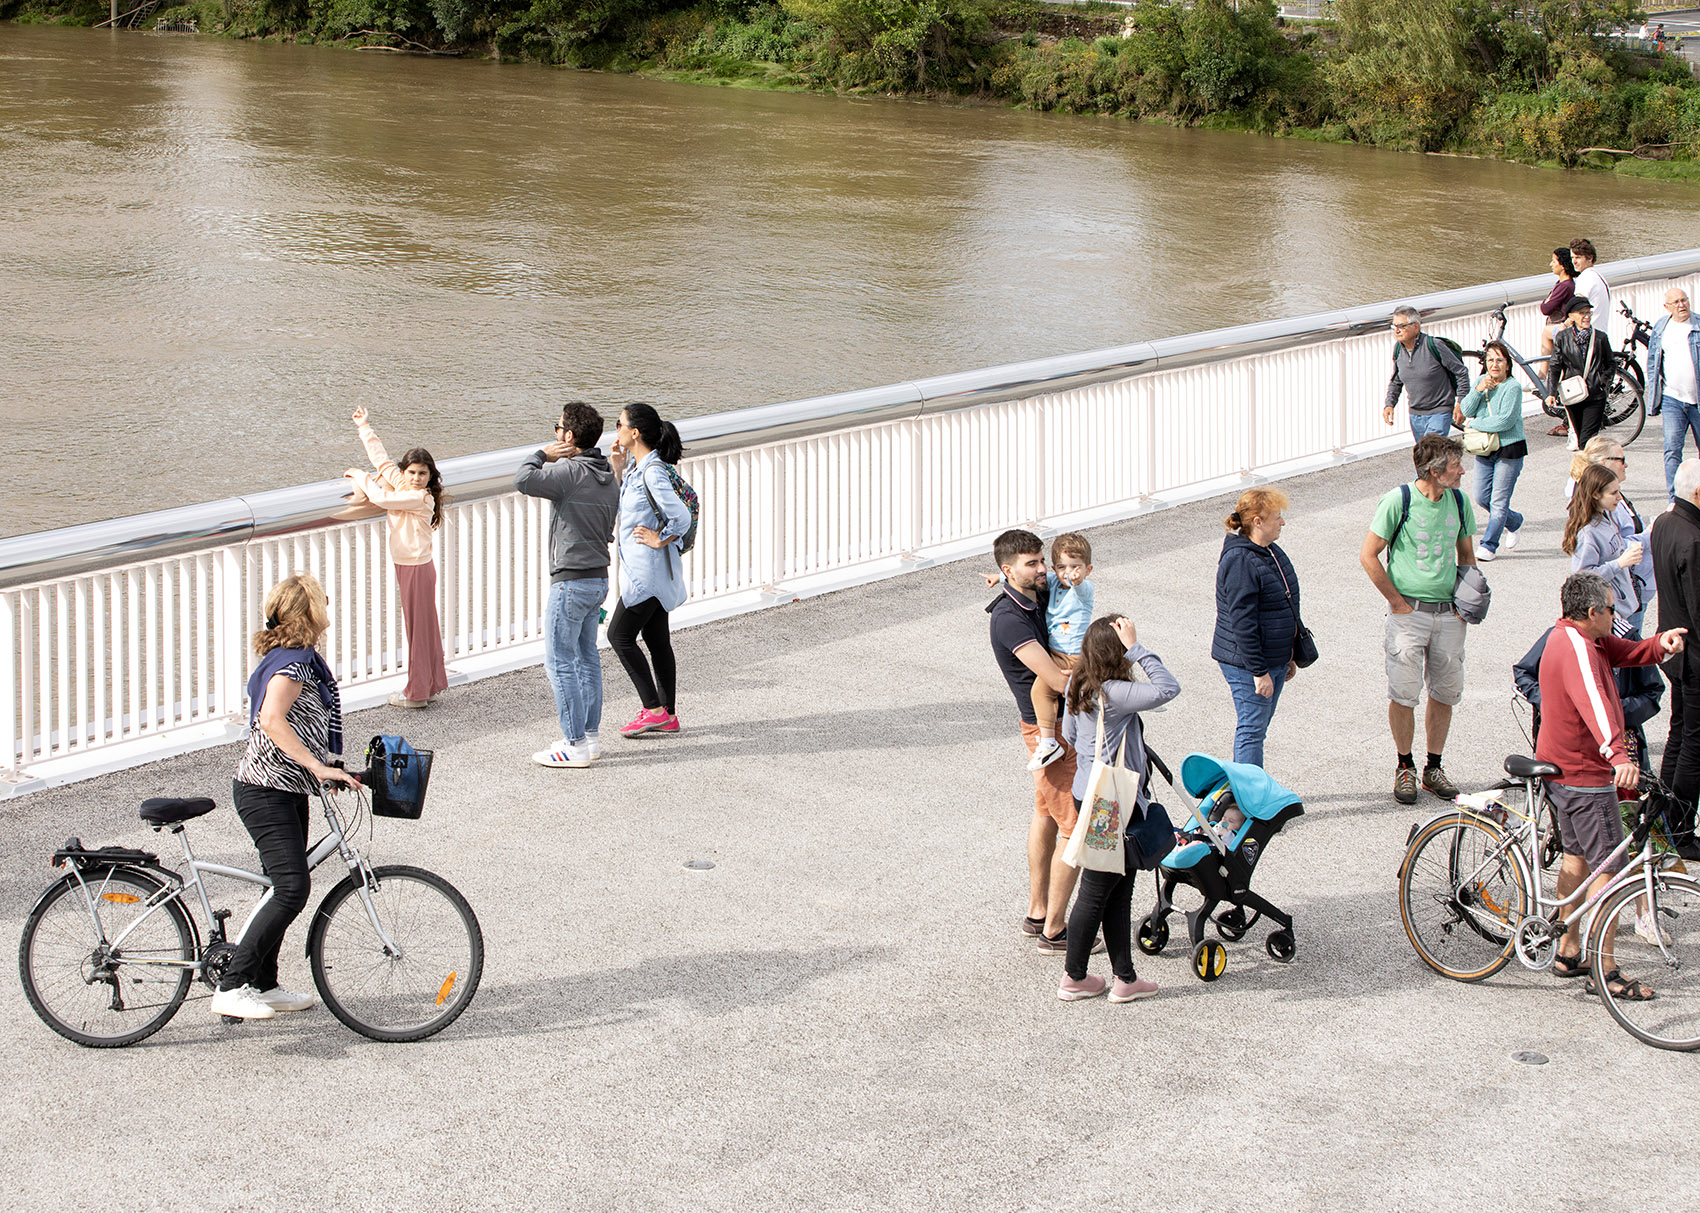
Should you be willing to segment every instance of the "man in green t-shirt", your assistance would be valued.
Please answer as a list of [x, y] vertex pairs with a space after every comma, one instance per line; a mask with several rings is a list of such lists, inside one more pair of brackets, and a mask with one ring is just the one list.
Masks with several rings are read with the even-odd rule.
[[1424, 720], [1428, 753], [1420, 784], [1441, 798], [1452, 799], [1458, 789], [1443, 771], [1442, 754], [1455, 706], [1462, 696], [1466, 624], [1452, 607], [1458, 565], [1476, 563], [1471, 538], [1476, 529], [1473, 507], [1458, 488], [1463, 472], [1461, 443], [1447, 436], [1425, 434], [1412, 452], [1417, 475], [1414, 483], [1394, 489], [1380, 500], [1360, 552], [1360, 564], [1388, 604], [1385, 638], [1385, 658], [1389, 692], [1389, 723], [1398, 756], [1394, 796], [1403, 805], [1416, 802], [1418, 779], [1412, 752], [1416, 710], [1425, 682], [1429, 697]]

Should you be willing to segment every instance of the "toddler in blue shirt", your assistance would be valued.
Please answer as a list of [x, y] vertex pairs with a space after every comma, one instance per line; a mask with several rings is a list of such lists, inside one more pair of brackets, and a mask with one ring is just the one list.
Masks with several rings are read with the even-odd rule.
[[[1047, 645], [1052, 659], [1064, 672], [1072, 669], [1079, 656], [1087, 628], [1093, 618], [1094, 586], [1089, 579], [1093, 569], [1090, 543], [1084, 535], [1071, 532], [1056, 536], [1051, 548], [1051, 571], [1047, 573]], [[1036, 771], [1064, 756], [1064, 751], [1056, 736], [1060, 696], [1041, 678], [1035, 678], [1030, 695], [1041, 736], [1027, 769]], [[1002, 577], [988, 573], [987, 584], [996, 585]]]

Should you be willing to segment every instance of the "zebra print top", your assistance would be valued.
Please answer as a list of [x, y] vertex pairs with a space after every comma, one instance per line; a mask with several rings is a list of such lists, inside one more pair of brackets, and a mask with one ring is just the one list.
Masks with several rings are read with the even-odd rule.
[[[329, 764], [329, 739], [333, 730], [341, 732], [340, 696], [333, 682], [331, 686], [331, 703], [327, 705], [320, 697], [317, 677], [308, 662], [296, 662], [282, 668], [279, 673], [304, 685], [286, 714], [285, 721], [319, 762]], [[252, 730], [236, 778], [248, 784], [312, 796], [318, 792], [318, 782], [309, 771], [284, 753], [257, 724]]]

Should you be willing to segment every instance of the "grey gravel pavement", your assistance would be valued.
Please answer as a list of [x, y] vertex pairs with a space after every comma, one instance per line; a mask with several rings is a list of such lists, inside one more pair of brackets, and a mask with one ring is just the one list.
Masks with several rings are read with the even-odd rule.
[[[430, 804], [422, 822], [379, 822], [375, 857], [438, 869], [465, 891], [482, 921], [488, 952], [483, 986], [462, 1021], [428, 1043], [383, 1046], [353, 1035], [324, 1011], [226, 1027], [198, 995], [157, 1037], [125, 1051], [84, 1051], [50, 1033], [25, 1005], [14, 970], [0, 980], [0, 1207], [20, 1209], [697, 1209], [998, 1210], [1103, 1206], [1173, 1210], [1472, 1209], [1518, 1197], [1544, 1210], [1700, 1204], [1692, 1139], [1700, 1058], [1643, 1048], [1575, 987], [1515, 967], [1479, 986], [1450, 983], [1420, 965], [1398, 926], [1395, 873], [1408, 826], [1439, 803], [1395, 804], [1380, 652], [1382, 608], [1355, 560], [1375, 497], [1410, 473], [1400, 454], [1294, 480], [1287, 536], [1324, 660], [1292, 682], [1272, 727], [1268, 767], [1305, 797], [1306, 816], [1273, 842], [1256, 887], [1297, 916], [1298, 959], [1285, 967], [1265, 957], [1262, 925], [1230, 949], [1226, 976], [1208, 987], [1190, 975], [1184, 946], [1140, 963], [1161, 994], [1130, 1006], [1056, 1000], [1061, 964], [1019, 936], [1031, 794], [1011, 699], [988, 654], [982, 562], [966, 562], [682, 633], [681, 736], [622, 743], [590, 771], [541, 770], [528, 757], [556, 733], [543, 674], [529, 670], [456, 690], [423, 715], [380, 709], [353, 717], [352, 737], [399, 729], [438, 753]], [[1232, 703], [1208, 652], [1224, 499], [1094, 530], [1099, 610], [1125, 609], [1182, 682], [1182, 696], [1147, 727], [1159, 750], [1229, 752]], [[192, 826], [205, 857], [251, 864], [253, 851], [228, 803], [236, 750], [227, 747], [32, 796], [0, 808], [0, 937], [15, 939], [63, 838], [164, 847], [135, 817], [137, 801], [161, 793], [215, 795], [222, 808]], [[1469, 640], [1468, 683], [1446, 762], [1460, 786], [1485, 786], [1522, 742], [1509, 706], [1511, 664], [1556, 613], [1564, 451], [1540, 437], [1515, 499], [1530, 516], [1521, 549], [1492, 565], [1493, 613]], [[1630, 449], [1633, 495], [1656, 509], [1664, 491], [1655, 434]], [[624, 676], [609, 663], [609, 729], [637, 709]], [[284, 984], [310, 989], [298, 925], [285, 946]], [[1544, 1067], [1512, 1061], [1524, 1049], [1547, 1055]]]

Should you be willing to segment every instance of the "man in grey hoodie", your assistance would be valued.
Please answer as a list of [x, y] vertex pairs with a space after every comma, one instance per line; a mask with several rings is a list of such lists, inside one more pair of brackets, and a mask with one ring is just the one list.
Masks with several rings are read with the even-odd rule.
[[607, 597], [610, 550], [618, 509], [618, 485], [606, 456], [597, 447], [604, 428], [603, 416], [585, 402], [566, 403], [555, 429], [555, 439], [526, 458], [514, 479], [517, 492], [551, 501], [550, 557], [551, 577], [545, 620], [545, 667], [554, 693], [561, 731], [560, 740], [532, 756], [539, 765], [583, 769], [600, 756], [599, 729], [603, 703], [602, 672], [596, 637], [602, 606]]

